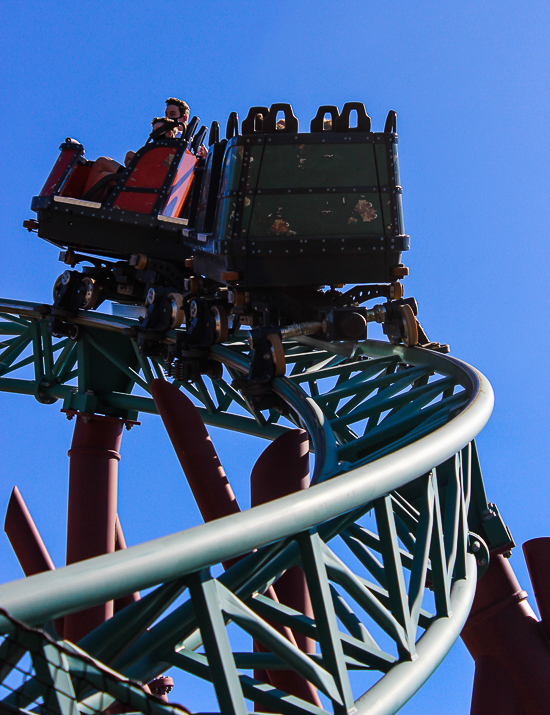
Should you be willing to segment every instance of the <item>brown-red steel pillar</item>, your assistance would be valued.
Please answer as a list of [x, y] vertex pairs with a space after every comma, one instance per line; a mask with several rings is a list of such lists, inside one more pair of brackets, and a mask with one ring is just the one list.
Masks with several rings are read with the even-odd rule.
[[488, 570], [478, 583], [472, 610], [462, 632], [462, 638], [476, 663], [476, 670], [472, 700], [471, 715], [548, 715], [550, 708], [550, 647], [542, 626], [527, 601], [527, 594], [521, 587], [508, 560], [499, 555], [492, 555]]
[[56, 569], [27, 507], [17, 486], [14, 486], [6, 514], [4, 528], [16, 555], [26, 576], [30, 576], [42, 572]]
[[545, 632], [550, 644], [550, 537], [543, 537], [529, 540], [523, 544], [523, 550], [527, 565], [534, 593], [537, 603], [541, 619], [541, 625]]
[[[24, 500], [17, 486], [14, 486], [6, 514], [4, 528], [16, 555], [26, 576], [30, 576], [39, 573], [55, 569], [53, 562]], [[55, 628], [59, 637], [63, 637], [64, 618], [55, 619]]]
[[[139, 600], [140, 600], [140, 592], [135, 592], [114, 600], [114, 612], [115, 614], [127, 606], [132, 604]], [[115, 551], [121, 550], [125, 550], [127, 546], [120, 521], [119, 517], [117, 514], [115, 526]]]
[[[240, 508], [207, 430], [197, 409], [190, 400], [177, 387], [165, 380], [155, 379], [150, 384], [151, 393], [204, 520], [206, 522], [240, 512]], [[283, 684], [281, 678], [276, 686], [312, 702], [312, 686], [302, 678], [292, 672], [292, 677], [296, 682], [290, 683], [290, 678]], [[271, 624], [294, 645], [297, 645], [293, 635], [289, 629], [278, 624]], [[277, 595], [271, 586], [266, 593], [277, 601]], [[234, 559], [223, 564], [227, 568], [238, 559]], [[319, 697], [313, 688], [315, 698]]]
[[[115, 527], [117, 515], [117, 492], [119, 452], [124, 420], [96, 415], [77, 414], [72, 444], [68, 454], [70, 458], [67, 540], [67, 565], [115, 551]], [[65, 617], [64, 637], [75, 642], [113, 615], [113, 601]]]
[[204, 521], [208, 522], [240, 511], [237, 501], [200, 414], [189, 398], [168, 381], [156, 379], [150, 383], [151, 392], [170, 439], [190, 486]]
[[[251, 473], [251, 507], [272, 501], [308, 487], [310, 482], [309, 465], [309, 442], [307, 433], [303, 430], [296, 429], [282, 435], [269, 445], [259, 457]], [[313, 611], [304, 572], [299, 566], [294, 566], [279, 578], [275, 585], [276, 594], [279, 602], [313, 619]], [[321, 707], [316, 688], [292, 671], [266, 671], [270, 681], [274, 686], [297, 695]], [[317, 642], [296, 631], [293, 633], [297, 646], [306, 653], [315, 653]], [[254, 676], [263, 680], [263, 671], [256, 671]], [[255, 642], [254, 647], [260, 652], [264, 650], [261, 644]]]

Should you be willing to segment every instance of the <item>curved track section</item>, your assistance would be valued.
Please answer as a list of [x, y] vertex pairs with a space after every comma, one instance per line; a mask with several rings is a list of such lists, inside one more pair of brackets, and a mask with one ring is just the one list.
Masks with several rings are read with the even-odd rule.
[[[33, 661], [24, 683], [4, 698], [6, 706], [31, 709], [39, 696], [64, 704], [60, 681], [79, 712], [100, 712], [116, 701], [129, 703], [138, 712], [175, 712], [177, 708], [145, 697], [136, 682], [147, 682], [173, 666], [213, 684], [222, 713], [249, 713], [248, 700], [279, 713], [396, 713], [437, 667], [459, 635], [473, 600], [483, 541], [468, 532], [473, 513], [487, 507], [474, 442], [490, 415], [494, 401], [490, 384], [478, 371], [449, 356], [369, 341], [358, 345], [328, 344], [307, 338], [285, 342], [287, 377], [275, 379], [274, 390], [287, 406], [285, 419], [275, 410], [257, 413], [229, 382], [249, 367], [245, 344], [237, 341], [211, 350], [225, 368], [223, 378], [180, 385], [196, 402], [205, 422], [272, 439], [297, 426], [307, 430], [315, 460], [311, 488], [238, 514], [122, 551], [0, 586], [4, 643], [3, 680], [27, 652]], [[80, 329], [80, 341], [52, 340], [46, 327], [48, 306], [2, 302], [0, 389], [31, 394], [44, 403], [63, 398], [65, 408], [131, 417], [137, 411], [157, 411], [148, 393], [151, 378], [162, 375], [161, 366], [140, 355], [130, 321], [83, 313], [71, 319]], [[138, 590], [155, 589], [74, 645], [55, 641], [35, 629], [59, 617]], [[297, 564], [304, 570], [313, 608], [313, 618], [270, 600], [264, 593], [286, 570]], [[320, 700], [314, 705], [252, 678], [247, 670], [294, 670], [318, 689]], [[108, 394], [96, 395], [77, 367], [91, 355], [102, 356], [120, 380]], [[282, 626], [317, 641], [317, 654], [305, 654], [279, 634]], [[265, 653], [235, 651], [231, 642], [236, 628], [264, 644]], [[220, 577], [218, 564], [236, 557], [242, 557]], [[144, 394], [130, 394], [136, 384]]]

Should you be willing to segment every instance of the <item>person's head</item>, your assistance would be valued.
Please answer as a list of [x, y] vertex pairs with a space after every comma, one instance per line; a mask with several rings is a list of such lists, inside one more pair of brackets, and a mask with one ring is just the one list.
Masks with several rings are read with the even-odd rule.
[[163, 137], [168, 138], [174, 137], [178, 129], [179, 123], [176, 119], [172, 119], [165, 116], [163, 117], [156, 117], [151, 120], [152, 129], [152, 133], [154, 133], [154, 138], [159, 139]]
[[177, 119], [181, 120], [181, 123], [187, 123], [189, 116], [189, 107], [186, 102], [172, 97], [166, 99], [166, 105], [165, 116], [173, 119]]

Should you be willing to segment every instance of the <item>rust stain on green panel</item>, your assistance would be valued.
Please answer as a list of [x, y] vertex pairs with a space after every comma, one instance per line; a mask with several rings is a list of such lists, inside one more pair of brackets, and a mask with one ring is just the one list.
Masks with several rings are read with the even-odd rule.
[[379, 193], [341, 193], [328, 196], [321, 194], [297, 194], [289, 196], [275, 195], [256, 196], [249, 233], [250, 238], [258, 238], [272, 236], [339, 236], [384, 235], [384, 228]]

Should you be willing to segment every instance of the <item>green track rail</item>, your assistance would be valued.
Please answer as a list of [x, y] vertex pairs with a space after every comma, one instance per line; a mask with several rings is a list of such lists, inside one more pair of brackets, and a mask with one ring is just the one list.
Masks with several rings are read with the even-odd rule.
[[[241, 513], [119, 552], [0, 586], [1, 670], [0, 708], [26, 714], [43, 702], [51, 713], [99, 713], [116, 701], [128, 703], [134, 712], [178, 712], [178, 708], [145, 695], [139, 685], [174, 667], [213, 684], [221, 713], [247, 714], [254, 702], [280, 713], [364, 713], [380, 715], [396, 712], [432, 674], [457, 639], [471, 607], [479, 570], [486, 568], [489, 549], [505, 549], [511, 539], [495, 507], [487, 502], [474, 440], [490, 416], [493, 405], [492, 387], [477, 370], [450, 356], [376, 342], [329, 344], [306, 338], [284, 343], [288, 374], [272, 386], [290, 410], [284, 419], [276, 410], [257, 412], [231, 385], [231, 379], [249, 369], [246, 343], [238, 341], [211, 349], [214, 358], [224, 364], [224, 378], [177, 385], [196, 402], [206, 424], [272, 439], [297, 426], [307, 429], [315, 461], [311, 488]], [[80, 329], [80, 340], [53, 339], [47, 328], [48, 306], [0, 300], [0, 390], [31, 395], [44, 404], [62, 400], [63, 408], [133, 419], [141, 412], [157, 412], [148, 387], [153, 377], [164, 377], [160, 364], [140, 355], [130, 320], [83, 312], [71, 319]], [[154, 588], [145, 598], [126, 608], [76, 645], [48, 636], [51, 620], [135, 591]], [[286, 570], [297, 563], [305, 572], [314, 610], [314, 619], [270, 600], [263, 593]], [[294, 670], [319, 689], [322, 709], [255, 680], [249, 672], [255, 668]], [[308, 657], [279, 635], [274, 622], [317, 640], [317, 653]], [[235, 652], [230, 641], [235, 627], [262, 642], [268, 652]], [[241, 555], [245, 556], [220, 577], [218, 564]], [[22, 685], [12, 686], [13, 674], [29, 663]]]

